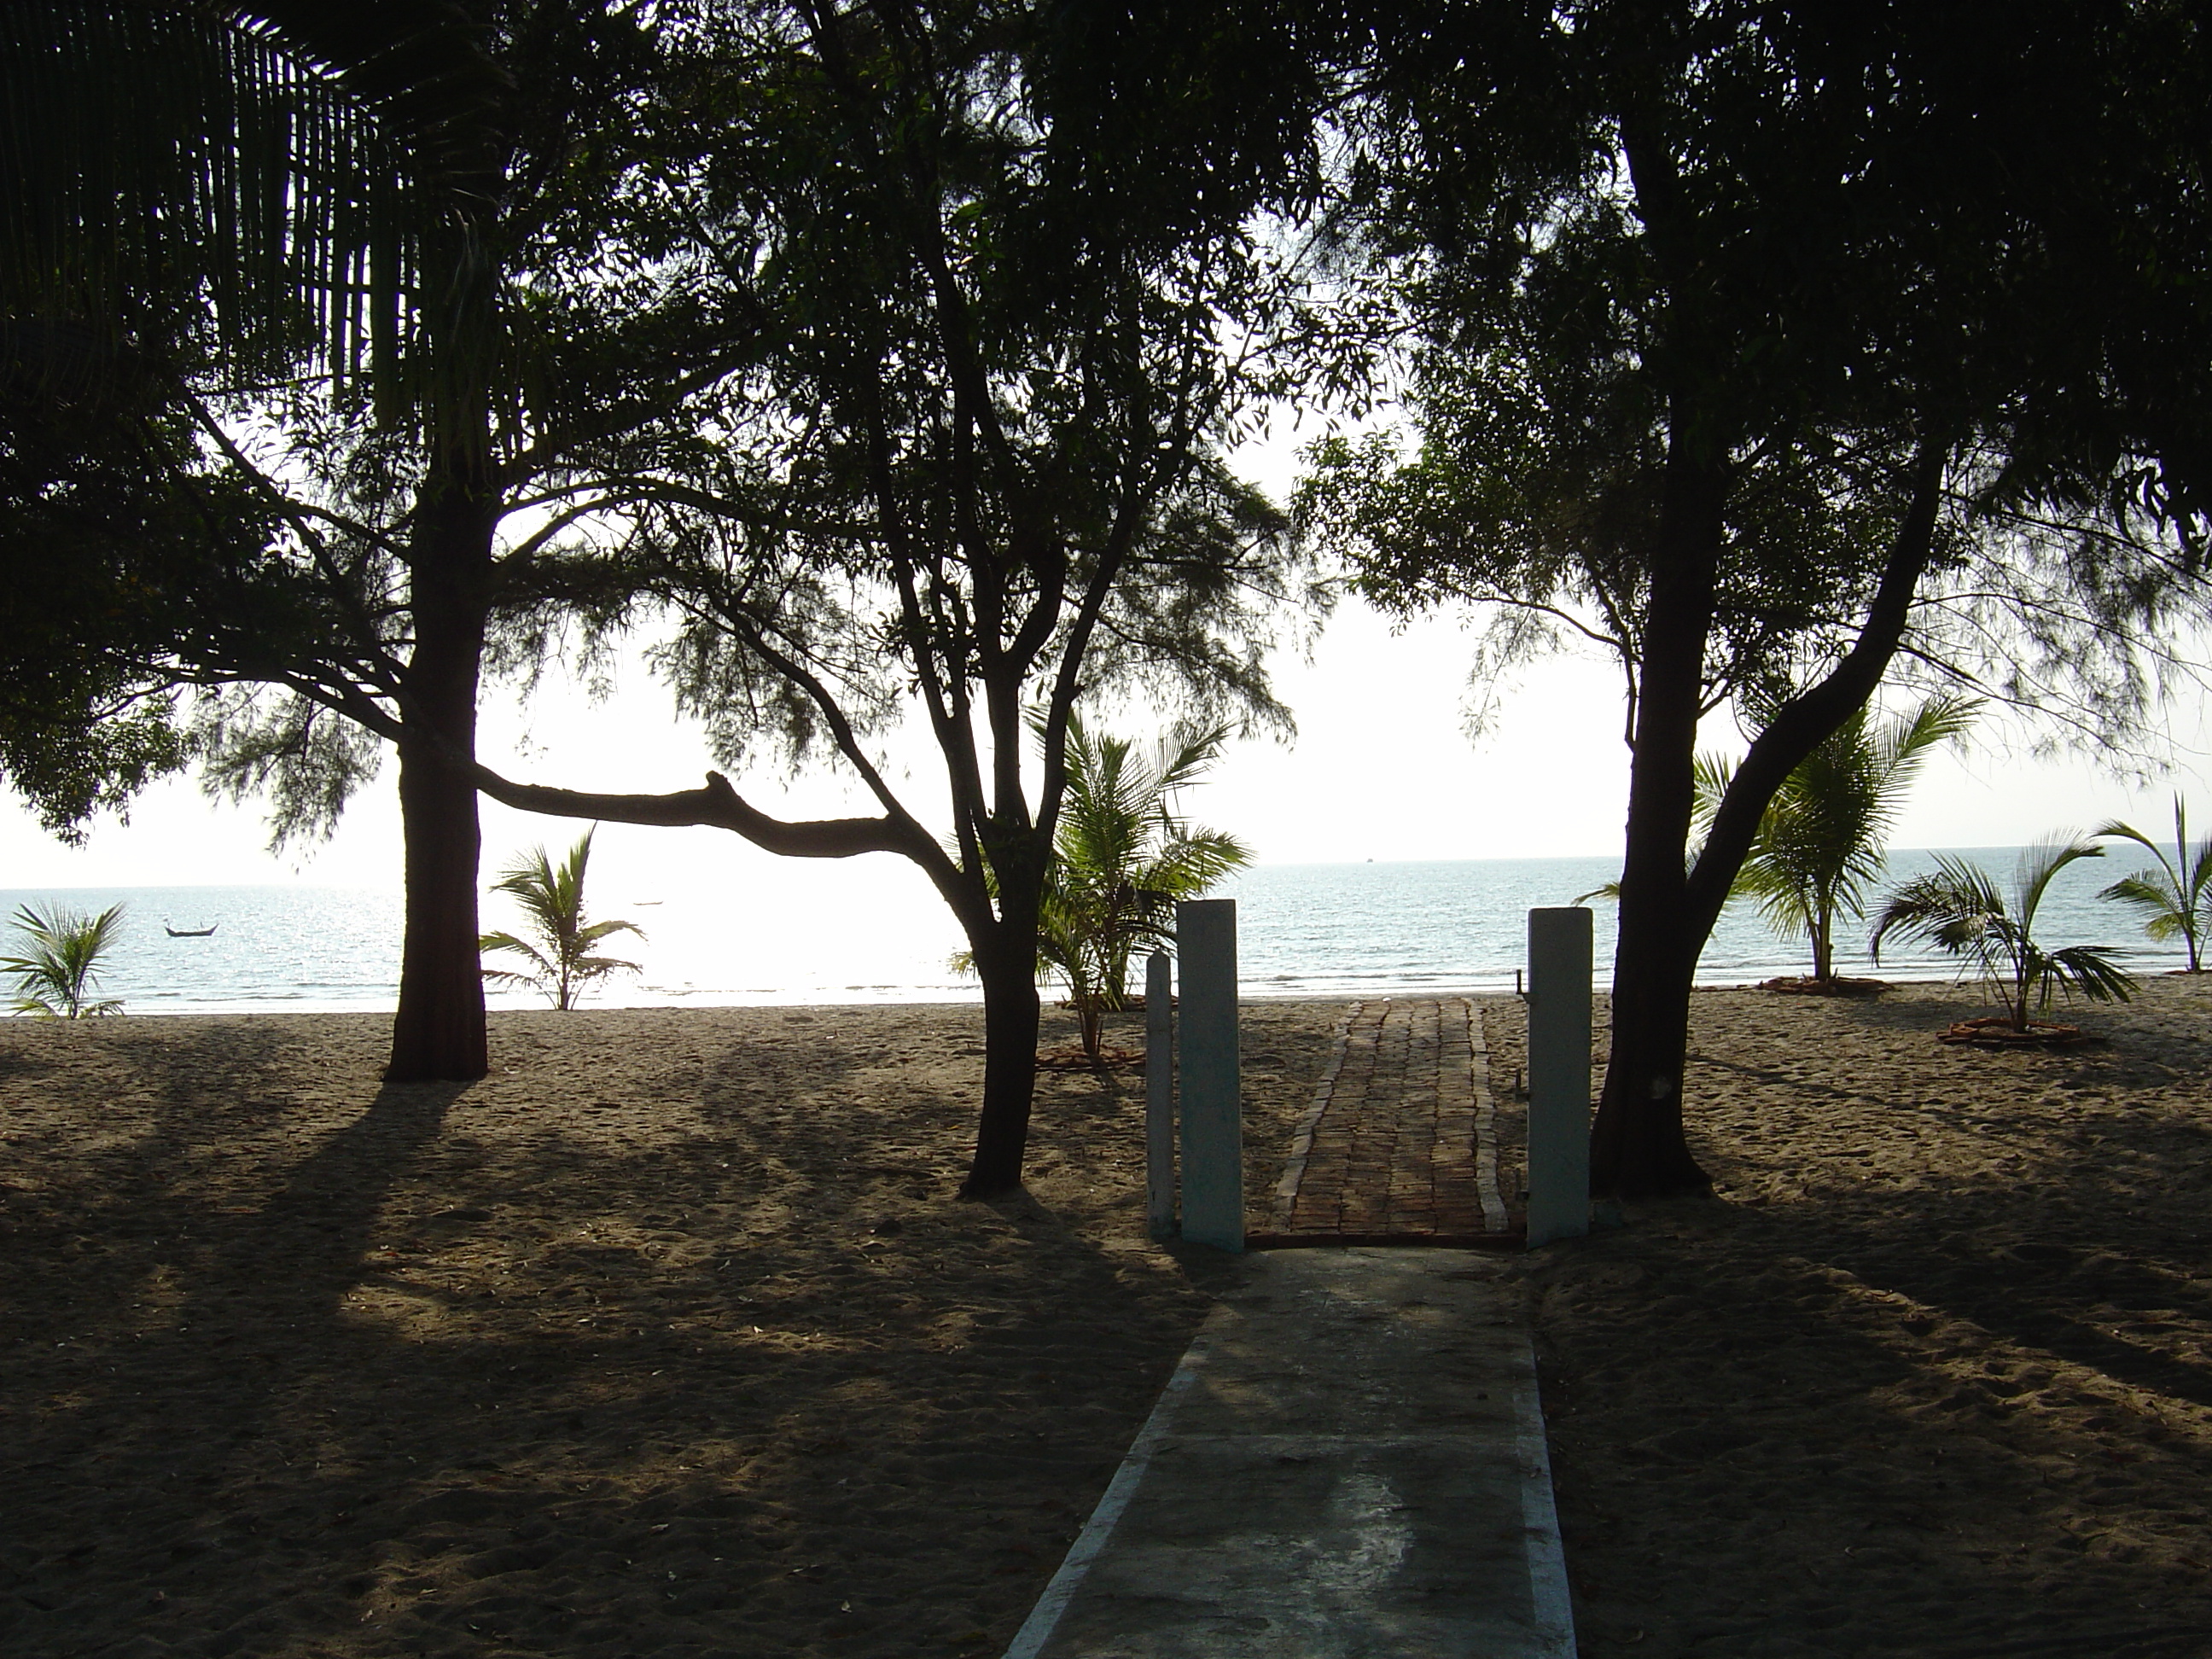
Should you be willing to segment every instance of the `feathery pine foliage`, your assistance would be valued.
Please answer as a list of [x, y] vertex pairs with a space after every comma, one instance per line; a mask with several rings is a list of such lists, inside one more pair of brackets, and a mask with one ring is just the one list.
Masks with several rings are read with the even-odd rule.
[[[1561, 640], [1594, 640], [1622, 664], [1632, 755], [1608, 1071], [1592, 1139], [1594, 1191], [1637, 1197], [1706, 1184], [1683, 1134], [1681, 1092], [1693, 966], [1777, 790], [1888, 676], [1898, 653], [2106, 735], [2141, 732], [2154, 696], [2190, 668], [2164, 641], [2212, 608], [2201, 558], [2212, 479], [2212, 319], [2197, 298], [2212, 264], [2212, 223], [2198, 181], [2212, 127], [2212, 40], [2188, 7], [2067, 0], [1884, 9], [1611, 0], [1559, 9], [1427, 0], [1377, 15], [1372, 94], [1345, 112], [1354, 187], [1346, 236], [1407, 299], [1414, 451], [1382, 439], [1327, 447], [1299, 516], [1340, 546], [1377, 601], [1406, 608], [1473, 599], [1491, 625], [1477, 672], [1484, 680]], [[1735, 698], [1781, 691], [1692, 858], [1697, 724]]]
[[2156, 867], [2136, 871], [2101, 890], [2099, 897], [2127, 904], [2142, 915], [2146, 935], [2161, 942], [2180, 937], [2185, 943], [2189, 974], [2203, 972], [2202, 949], [2206, 934], [2212, 932], [2212, 837], [2200, 842], [2192, 848], [2187, 836], [2185, 804], [2178, 793], [2174, 800], [2174, 859], [2169, 861], [2162, 849], [2142, 832], [2118, 820], [2108, 822], [2093, 832], [2095, 837], [2116, 837], [2133, 842], [2147, 848], [2158, 861]]
[[57, 906], [44, 911], [28, 904], [21, 907], [11, 921], [24, 942], [23, 954], [0, 957], [0, 971], [15, 975], [15, 1013], [71, 1019], [118, 1014], [124, 1006], [121, 1000], [93, 1000], [103, 958], [112, 945], [125, 908], [119, 903], [94, 915]]
[[2048, 951], [2032, 936], [2036, 913], [2052, 878], [2071, 862], [2105, 855], [2095, 844], [2062, 833], [2021, 850], [2008, 897], [1985, 871], [1968, 860], [1938, 854], [1936, 872], [1902, 884], [1892, 890], [1875, 927], [1869, 947], [1877, 964], [1883, 939], [1893, 932], [1934, 945], [1961, 961], [1961, 981], [1971, 976], [1996, 994], [2014, 1030], [2027, 1031], [2033, 1016], [2046, 1012], [2057, 994], [2100, 1003], [2130, 1000], [2136, 981], [2112, 962], [2112, 947], [2081, 945]]
[[[669, 453], [634, 537], [617, 554], [564, 565], [580, 592], [604, 591], [617, 620], [671, 608], [683, 626], [660, 657], [684, 708], [706, 722], [721, 764], [826, 750], [859, 781], [878, 816], [789, 825], [757, 813], [720, 777], [685, 795], [614, 797], [484, 781], [508, 805], [601, 819], [722, 824], [780, 852], [820, 857], [890, 850], [916, 863], [960, 921], [984, 989], [987, 1063], [971, 1196], [1018, 1187], [1034, 1091], [1041, 910], [1067, 785], [1070, 722], [1078, 698], [1130, 688], [1200, 719], [1282, 726], [1262, 662], [1284, 600], [1303, 597], [1304, 562], [1280, 513], [1231, 473], [1224, 456], [1273, 394], [1292, 392], [1312, 371], [1302, 342], [1316, 324], [1304, 244], [1261, 231], [1268, 213], [1301, 211], [1322, 175], [1315, 118], [1326, 94], [1309, 46], [1271, 9], [1180, 5], [1028, 7], [988, 0], [963, 5], [712, 8], [702, 15], [724, 72], [701, 82], [699, 116], [717, 136], [702, 168], [708, 208], [696, 216], [705, 264], [753, 306], [765, 349], [709, 441]], [[883, 767], [872, 733], [917, 707], [939, 751], [951, 835], [940, 841]]]
[[583, 886], [594, 831], [587, 831], [556, 868], [542, 844], [507, 869], [491, 890], [515, 899], [527, 919], [531, 939], [499, 930], [482, 935], [480, 950], [518, 956], [528, 965], [519, 972], [486, 967], [482, 972], [488, 984], [530, 986], [547, 994], [555, 1008], [572, 1011], [590, 987], [619, 971], [641, 971], [635, 963], [594, 954], [597, 945], [611, 935], [626, 932], [644, 939], [643, 931], [629, 921], [586, 921]]

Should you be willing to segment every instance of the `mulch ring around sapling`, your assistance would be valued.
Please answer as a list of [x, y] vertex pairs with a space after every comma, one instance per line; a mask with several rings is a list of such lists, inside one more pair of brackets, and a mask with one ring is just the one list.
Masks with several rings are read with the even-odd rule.
[[1824, 980], [1810, 976], [1784, 976], [1760, 982], [1759, 989], [1786, 994], [1847, 997], [1877, 996], [1891, 988], [1889, 983], [1881, 980], [1835, 975]]
[[2100, 1043], [2106, 1040], [2101, 1036], [2084, 1032], [2077, 1026], [2031, 1019], [2024, 1030], [2016, 1028], [2008, 1017], [1992, 1016], [1957, 1022], [1948, 1028], [1937, 1039], [1942, 1043], [1999, 1049], [2068, 1048]]

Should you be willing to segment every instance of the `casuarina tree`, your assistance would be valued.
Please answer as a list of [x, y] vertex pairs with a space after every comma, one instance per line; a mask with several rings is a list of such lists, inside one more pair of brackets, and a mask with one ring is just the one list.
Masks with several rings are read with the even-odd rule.
[[[148, 652], [149, 672], [208, 690], [192, 738], [215, 788], [267, 795], [279, 835], [320, 832], [393, 750], [405, 840], [407, 915], [389, 1077], [470, 1079], [487, 1069], [477, 905], [480, 842], [473, 775], [478, 694], [488, 661], [520, 668], [548, 639], [533, 561], [618, 502], [639, 450], [703, 419], [685, 400], [731, 372], [744, 330], [698, 296], [697, 269], [666, 254], [665, 222], [684, 163], [656, 124], [665, 58], [653, 19], [580, 0], [501, 6], [395, 0], [367, 6], [19, 8], [6, 38], [11, 173], [38, 186], [11, 204], [4, 249], [11, 313], [86, 318], [94, 345], [164, 383], [212, 465], [179, 465], [180, 475], [252, 504], [265, 532], [257, 545], [168, 584], [165, 647]], [[178, 317], [206, 320], [191, 353], [167, 351]]]
[[[1315, 166], [1316, 82], [1297, 30], [1266, 9], [988, 4], [715, 11], [727, 64], [703, 235], [758, 308], [773, 349], [716, 437], [671, 460], [659, 506], [618, 553], [568, 564], [576, 593], [605, 592], [611, 618], [673, 613], [679, 629], [661, 656], [684, 708], [704, 720], [724, 764], [827, 750], [874, 805], [872, 816], [794, 824], [760, 813], [718, 773], [701, 791], [623, 798], [481, 778], [486, 791], [513, 805], [605, 820], [723, 825], [775, 852], [820, 858], [891, 852], [915, 864], [960, 921], [983, 988], [987, 1073], [968, 1194], [999, 1194], [1019, 1185], [1035, 1082], [1039, 939], [1078, 708], [1128, 689], [1234, 721], [1280, 721], [1261, 666], [1273, 608], [1296, 591], [1285, 523], [1222, 459], [1262, 394], [1291, 387], [1302, 274], [1297, 236], [1262, 232], [1270, 209], [1292, 214]], [[910, 714], [942, 763], [917, 793], [902, 787], [878, 746], [882, 730]]]
[[[1681, 1092], [1692, 969], [1777, 791], [1901, 661], [2110, 731], [2139, 718], [2179, 659], [2161, 641], [2206, 607], [2197, 560], [2212, 427], [2197, 274], [2212, 263], [2212, 228], [2193, 183], [2205, 138], [2206, 43], [2184, 9], [2118, 4], [1880, 9], [1638, 3], [1513, 10], [1470, 4], [1407, 8], [1380, 27], [1374, 95], [1354, 118], [1361, 242], [1407, 296], [1413, 451], [1390, 436], [1325, 450], [1304, 512], [1352, 559], [1370, 596], [1406, 609], [1457, 599], [1495, 607], [1482, 672], [1567, 636], [1599, 641], [1625, 672], [1631, 777], [1609, 1058], [1591, 1149], [1595, 1190], [1638, 1196], [1704, 1184], [1685, 1134]], [[1699, 720], [1741, 698], [1770, 708], [1692, 858]]]

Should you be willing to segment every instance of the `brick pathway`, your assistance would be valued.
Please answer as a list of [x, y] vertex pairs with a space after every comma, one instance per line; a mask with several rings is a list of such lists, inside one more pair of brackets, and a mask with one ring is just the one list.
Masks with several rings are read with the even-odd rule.
[[1284, 1235], [1458, 1236], [1504, 1232], [1508, 1221], [1498, 1189], [1494, 1116], [1480, 1018], [1469, 999], [1364, 1001], [1339, 1026], [1334, 1054], [1278, 1189], [1274, 1226]]

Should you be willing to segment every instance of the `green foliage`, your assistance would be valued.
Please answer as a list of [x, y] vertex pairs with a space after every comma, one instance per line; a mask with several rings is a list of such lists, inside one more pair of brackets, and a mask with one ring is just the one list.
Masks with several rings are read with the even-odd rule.
[[1937, 871], [1893, 888], [1875, 927], [1870, 948], [1878, 964], [1882, 939], [1893, 931], [1934, 945], [1961, 960], [1961, 979], [1970, 973], [1997, 995], [2015, 1030], [2027, 1030], [2033, 1014], [2046, 1011], [2057, 993], [2102, 1003], [2130, 1000], [2136, 981], [2113, 963], [2112, 947], [2080, 945], [2049, 951], [2032, 937], [2036, 912], [2053, 876], [2075, 860], [2104, 856], [2101, 847], [2062, 834], [2021, 850], [2008, 900], [1986, 872], [1968, 860], [1937, 854]]
[[22, 368], [0, 361], [0, 775], [35, 809], [48, 830], [75, 841], [93, 813], [120, 811], [151, 779], [185, 766], [194, 748], [179, 717], [169, 659], [189, 595], [220, 586], [220, 572], [267, 543], [267, 516], [241, 491], [208, 474], [187, 422], [144, 377], [75, 398], [40, 390]]
[[1176, 793], [1198, 781], [1218, 757], [1228, 734], [1226, 728], [1178, 729], [1158, 744], [1150, 757], [1139, 757], [1130, 740], [1090, 732], [1079, 718], [1069, 721], [1067, 790], [1054, 841], [1054, 856], [1042, 907], [1040, 960], [1065, 981], [1078, 1013], [1085, 1050], [1095, 1058], [1100, 1052], [1101, 1016], [1127, 1006], [1130, 961], [1136, 951], [1172, 939], [1176, 902], [1201, 896], [1227, 874], [1250, 863], [1250, 849], [1231, 836], [1191, 824], [1174, 810]]
[[[1815, 980], [1832, 979], [1835, 928], [1839, 917], [1863, 918], [1867, 890], [1882, 873], [1884, 845], [1905, 794], [1930, 750], [1967, 731], [1978, 704], [1972, 698], [1938, 696], [1878, 726], [1863, 707], [1794, 769], [1769, 803], [1736, 882], [1735, 895], [1753, 900], [1765, 922], [1782, 938], [1810, 940]], [[1698, 817], [1707, 823], [1725, 793], [1732, 767], [1712, 757], [1698, 757]]]
[[12, 920], [25, 945], [23, 954], [0, 958], [0, 970], [15, 976], [14, 1012], [70, 1019], [120, 1013], [121, 1000], [92, 1000], [104, 957], [112, 945], [125, 908], [118, 903], [93, 916], [58, 906], [43, 912], [27, 903]]
[[519, 955], [528, 966], [520, 972], [486, 968], [483, 971], [487, 984], [530, 986], [547, 994], [556, 1009], [570, 1012], [592, 986], [619, 971], [639, 971], [638, 964], [592, 953], [602, 940], [619, 932], [646, 937], [635, 924], [621, 919], [587, 924], [585, 917], [583, 889], [593, 831], [586, 831], [557, 868], [541, 845], [503, 872], [491, 890], [514, 897], [526, 914], [532, 937], [529, 941], [507, 932], [487, 933], [479, 942], [480, 950]]
[[2098, 896], [2127, 904], [2142, 915], [2145, 934], [2161, 942], [2180, 936], [2185, 943], [2189, 973], [2203, 972], [2202, 947], [2208, 932], [2212, 932], [2212, 837], [2191, 847], [2186, 831], [2185, 808], [2178, 793], [2174, 800], [2174, 858], [2169, 861], [2164, 851], [2142, 832], [2118, 820], [2108, 822], [2093, 833], [2099, 837], [2111, 836], [2131, 841], [2147, 848], [2158, 861], [2156, 867], [2136, 871], [2101, 890]]

